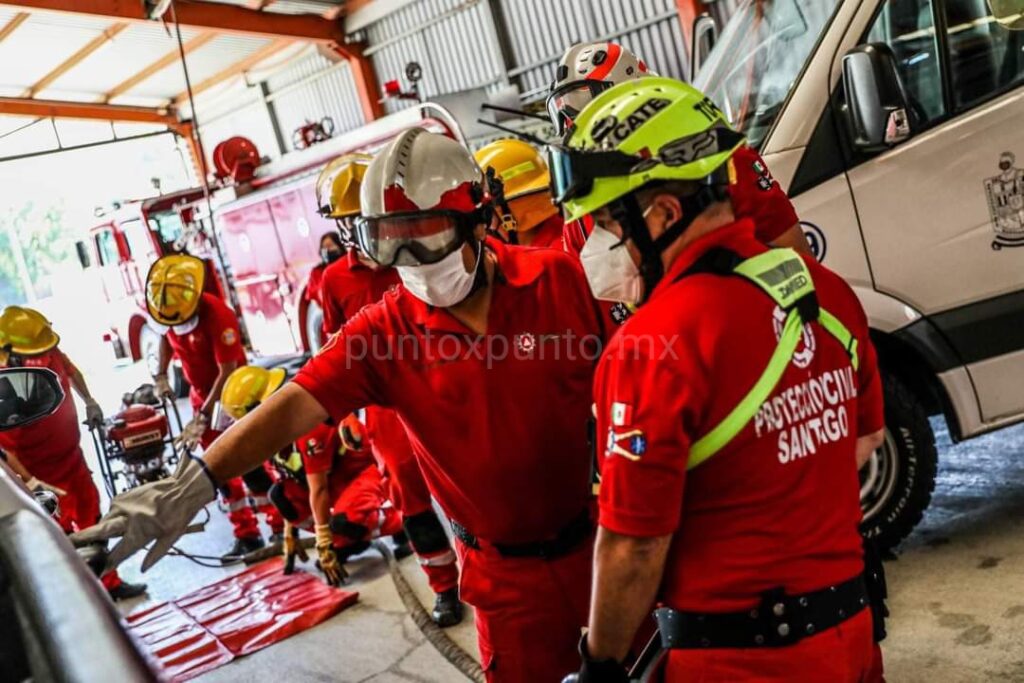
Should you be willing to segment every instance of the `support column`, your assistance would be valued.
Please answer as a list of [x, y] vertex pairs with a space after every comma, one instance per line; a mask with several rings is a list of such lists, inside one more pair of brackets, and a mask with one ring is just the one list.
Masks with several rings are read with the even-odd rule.
[[169, 127], [173, 132], [183, 138], [187, 143], [194, 170], [197, 175], [197, 179], [200, 185], [202, 185], [209, 172], [206, 160], [200, 145], [196, 137], [194, 124], [190, 121], [182, 121]]
[[370, 122], [384, 115], [384, 109], [381, 100], [380, 86], [371, 59], [363, 54], [358, 47], [350, 46], [341, 47], [336, 45], [334, 49], [349, 63], [366, 122]]

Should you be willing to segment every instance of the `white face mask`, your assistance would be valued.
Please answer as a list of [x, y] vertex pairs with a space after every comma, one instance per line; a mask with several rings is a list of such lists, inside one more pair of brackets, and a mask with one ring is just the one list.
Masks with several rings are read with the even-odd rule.
[[479, 244], [476, 264], [471, 272], [466, 272], [461, 247], [436, 263], [417, 266], [395, 266], [404, 285], [412, 295], [430, 305], [442, 308], [450, 307], [464, 300], [472, 289], [483, 252], [483, 246]]
[[612, 233], [596, 223], [580, 253], [580, 259], [592, 292], [596, 299], [636, 305], [642, 300], [644, 284], [638, 267], [634, 262], [627, 247]]
[[172, 330], [179, 336], [183, 336], [188, 334], [195, 330], [199, 323], [199, 315], [194, 315], [190, 320], [184, 323], [172, 326]]

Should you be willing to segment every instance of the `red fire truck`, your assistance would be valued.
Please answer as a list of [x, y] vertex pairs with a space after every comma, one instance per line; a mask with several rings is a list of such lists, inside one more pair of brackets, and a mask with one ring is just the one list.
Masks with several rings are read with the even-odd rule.
[[[306, 354], [318, 348], [321, 311], [304, 295], [310, 272], [319, 261], [318, 247], [321, 236], [337, 226], [318, 215], [314, 192], [315, 181], [322, 168], [337, 155], [357, 151], [373, 153], [404, 129], [418, 125], [463, 140], [460, 125], [445, 108], [432, 104], [421, 104], [262, 166], [250, 143], [239, 143], [234, 157], [220, 158], [225, 149], [219, 145], [214, 155], [220, 176], [208, 204], [203, 189], [192, 189], [119, 206], [90, 231], [88, 240], [78, 244], [82, 266], [99, 268], [110, 315], [109, 330], [105, 334], [117, 358], [154, 362], [159, 334], [148, 322], [144, 302], [144, 283], [149, 267], [159, 256], [186, 249], [207, 260], [215, 277], [206, 278], [211, 291], [232, 301], [241, 317], [253, 356]], [[217, 245], [208, 239], [210, 207], [221, 256], [217, 256]]]

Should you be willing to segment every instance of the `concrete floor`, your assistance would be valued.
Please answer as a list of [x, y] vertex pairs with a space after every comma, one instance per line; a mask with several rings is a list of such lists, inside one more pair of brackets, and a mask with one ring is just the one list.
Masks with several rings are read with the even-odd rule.
[[[884, 647], [888, 680], [903, 683], [955, 683], [970, 681], [1024, 681], [1024, 425], [952, 446], [943, 422], [935, 421], [940, 453], [939, 476], [933, 501], [924, 521], [887, 564], [892, 616]], [[407, 615], [382, 562], [372, 550], [353, 561], [350, 589], [360, 591], [360, 602], [328, 622], [198, 679], [203, 683], [234, 681], [388, 681], [447, 682], [460, 680], [460, 675], [426, 642]], [[180, 558], [167, 558], [143, 577], [138, 574], [139, 557], [124, 565], [125, 578], [146, 580], [151, 585], [150, 600], [166, 600], [217, 580], [233, 570], [199, 568]], [[195, 553], [219, 554], [231, 543], [230, 530], [223, 516], [215, 510], [207, 532], [184, 539], [182, 546]], [[430, 591], [411, 557], [403, 562], [403, 571], [427, 604]], [[472, 619], [448, 632], [469, 652], [476, 654]], [[121, 606], [127, 612], [150, 602], [142, 600]]]

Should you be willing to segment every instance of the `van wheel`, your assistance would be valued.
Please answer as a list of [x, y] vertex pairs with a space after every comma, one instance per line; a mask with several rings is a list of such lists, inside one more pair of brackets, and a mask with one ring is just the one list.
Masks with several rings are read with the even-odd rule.
[[[140, 347], [142, 359], [151, 377], [159, 371], [159, 351], [161, 339], [159, 334], [147, 326], [143, 326], [140, 333]], [[185, 378], [180, 364], [174, 361], [169, 369], [169, 381], [176, 398], [186, 398], [189, 394], [190, 386]]]
[[934, 435], [927, 417], [919, 402], [898, 376], [884, 374], [883, 379], [885, 410], [885, 440], [860, 472], [860, 497], [864, 518], [860, 529], [866, 537], [875, 539], [881, 550], [891, 549], [908, 536], [921, 519], [924, 511], [928, 507], [935, 484], [937, 465], [937, 454]]
[[322, 309], [318, 303], [314, 301], [310, 301], [306, 315], [306, 327], [305, 331], [310, 353], [314, 355], [318, 352], [322, 345], [321, 336], [322, 327], [324, 318]]

